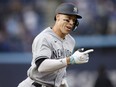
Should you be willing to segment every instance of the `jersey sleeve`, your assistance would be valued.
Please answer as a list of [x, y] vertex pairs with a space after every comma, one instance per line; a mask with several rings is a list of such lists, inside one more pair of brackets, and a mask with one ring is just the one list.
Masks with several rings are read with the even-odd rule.
[[48, 38], [42, 37], [36, 37], [32, 45], [32, 50], [34, 62], [35, 61], [39, 60], [37, 59], [45, 58], [43, 59], [47, 58], [51, 58], [51, 52], [52, 54], [50, 44], [47, 39]]

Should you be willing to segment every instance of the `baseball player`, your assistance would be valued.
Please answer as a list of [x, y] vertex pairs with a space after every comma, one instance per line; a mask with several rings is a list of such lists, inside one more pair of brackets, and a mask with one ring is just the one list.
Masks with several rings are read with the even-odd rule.
[[69, 34], [70, 32], [75, 30], [79, 23], [77, 20], [83, 18], [78, 14], [78, 10], [76, 6], [70, 3], [64, 3], [60, 5], [59, 5], [56, 10], [55, 13], [56, 14], [54, 18], [55, 19], [55, 23], [54, 26], [44, 29], [41, 33], [36, 36], [33, 42], [32, 47], [33, 58], [32, 59], [31, 66], [28, 71], [27, 73], [28, 77], [17, 86], [20, 87], [68, 87], [68, 85], [66, 79], [66, 68], [68, 65], [75, 64], [80, 64], [87, 63], [89, 59], [89, 53], [93, 51], [93, 49], [81, 52], [78, 50], [73, 53], [74, 48], [75, 44], [75, 41], [71, 35]]

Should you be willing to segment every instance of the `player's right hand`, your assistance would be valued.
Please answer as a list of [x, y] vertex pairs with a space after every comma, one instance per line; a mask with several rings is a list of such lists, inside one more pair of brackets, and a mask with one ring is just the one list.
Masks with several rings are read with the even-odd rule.
[[70, 64], [78, 64], [87, 63], [89, 59], [89, 53], [95, 51], [92, 49], [91, 49], [81, 52], [78, 50], [72, 55], [70, 57]]

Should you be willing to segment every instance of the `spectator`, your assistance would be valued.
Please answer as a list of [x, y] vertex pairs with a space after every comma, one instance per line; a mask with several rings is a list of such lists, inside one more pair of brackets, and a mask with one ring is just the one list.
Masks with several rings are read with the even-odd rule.
[[113, 87], [111, 80], [110, 80], [106, 71], [106, 67], [101, 65], [98, 70], [98, 76], [95, 83], [94, 87]]

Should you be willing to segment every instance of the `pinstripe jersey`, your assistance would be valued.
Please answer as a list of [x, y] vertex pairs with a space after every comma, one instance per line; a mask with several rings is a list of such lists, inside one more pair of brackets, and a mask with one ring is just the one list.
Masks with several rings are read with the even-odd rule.
[[56, 35], [50, 27], [48, 27], [35, 37], [35, 38], [32, 45], [32, 52], [33, 56], [31, 64], [31, 66], [28, 71], [28, 76], [35, 81], [39, 83], [46, 84], [51, 84], [55, 86], [55, 87], [59, 87], [59, 84], [60, 86], [62, 80], [66, 75], [66, 67], [64, 68], [62, 68], [53, 72], [46, 72], [42, 73], [38, 72], [38, 70], [36, 66], [35, 61], [36, 61], [41, 58], [55, 59], [59, 59], [67, 57], [71, 55], [73, 51], [75, 45], [75, 41], [70, 34], [66, 35], [65, 38], [66, 39], [61, 39], [60, 37]]

